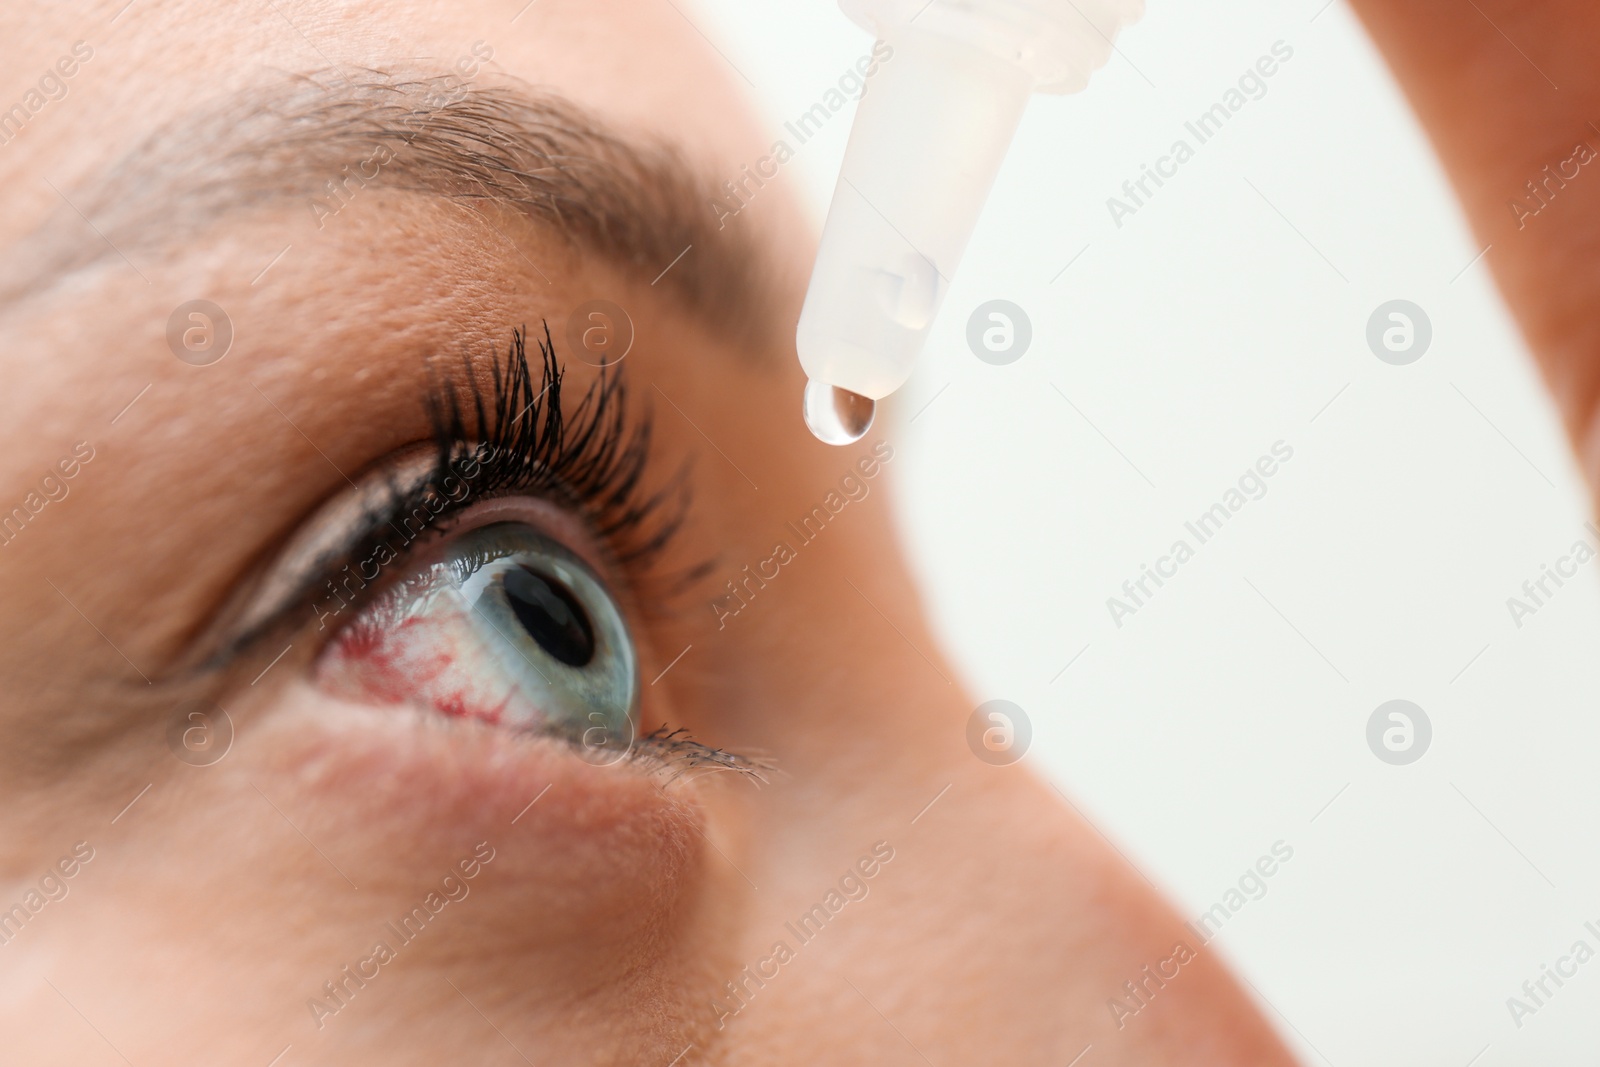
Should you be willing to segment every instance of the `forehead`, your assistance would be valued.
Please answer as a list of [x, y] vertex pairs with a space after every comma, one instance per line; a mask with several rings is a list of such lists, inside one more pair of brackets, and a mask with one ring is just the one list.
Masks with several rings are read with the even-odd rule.
[[[359, 228], [345, 204], [375, 169], [369, 111], [400, 82], [427, 83], [420, 100], [504, 91], [523, 99], [559, 101], [524, 140], [546, 150], [542, 158], [500, 150], [500, 170], [543, 182], [552, 160], [584, 155], [591, 145], [546, 134], [591, 122], [628, 151], [646, 143], [674, 152], [675, 163], [611, 168], [633, 192], [660, 193], [680, 170], [711, 187], [763, 140], [731, 84], [730, 68], [692, 23], [669, 4], [608, 0], [485, 3], [465, 12], [443, 2], [382, 3], [274, 0], [265, 5], [137, 0], [93, 23], [51, 6], [1, 14], [0, 57], [8, 71], [41, 71], [49, 93], [30, 83], [23, 96], [26, 123], [0, 150], [0, 181], [9, 205], [0, 215], [0, 294], [13, 295], [86, 261], [97, 268], [72, 281], [64, 300], [32, 308], [31, 324], [0, 303], [0, 329], [62, 336], [62, 320], [93, 306], [101, 319], [145, 304], [162, 312], [244, 269], [251, 294], [285, 254], [326, 244], [330, 218], [348, 233]], [[597, 183], [581, 173], [539, 203], [546, 222], [586, 217], [589, 234], [617, 238], [625, 218], [650, 220], [633, 248], [613, 240], [615, 254], [649, 279], [695, 243], [700, 248], [660, 286], [692, 307], [710, 292], [728, 302], [756, 274], [780, 287], [804, 273], [805, 222], [777, 195], [770, 216], [702, 241], [693, 230], [711, 219], [684, 180], [654, 205], [617, 195], [609, 217], [572, 209]], [[239, 203], [276, 209], [286, 232], [223, 251], [217, 234], [184, 232], [206, 216], [197, 191], [208, 184]], [[415, 256], [419, 242], [482, 242], [433, 213], [426, 224], [400, 208], [377, 224], [390, 230], [382, 255], [345, 257], [343, 268], [373, 282], [372, 261]], [[459, 172], [481, 146], [503, 147], [506, 125], [488, 121], [448, 131], [451, 159], [407, 187], [430, 192], [482, 182]], [[548, 286], [553, 281], [486, 210], [468, 208]], [[163, 251], [188, 260], [168, 297], [154, 268]], [[414, 147], [382, 177], [392, 180], [425, 153]], [[251, 143], [238, 116], [256, 119], [268, 131]], [[770, 324], [785, 316], [760, 313], [761, 300], [742, 301]], [[252, 226], [229, 221], [231, 244]], [[740, 268], [757, 254], [767, 262], [757, 272]], [[502, 120], [507, 110], [467, 105]], [[14, 365], [27, 345], [7, 345]]]
[[729, 66], [673, 5], [625, 0], [510, 0], [467, 6], [431, 0], [378, 3], [355, 0], [273, 0], [269, 3], [136, 0], [120, 12], [113, 5], [91, 18], [64, 5], [9, 5], [0, 15], [0, 70], [5, 70], [0, 110], [16, 105], [20, 134], [0, 146], [0, 184], [12, 209], [0, 215], [0, 246], [30, 231], [83, 181], [126, 154], [161, 125], [233, 93], [311, 73], [337, 81], [377, 66], [459, 73], [468, 77], [506, 77], [559, 94], [624, 133], [648, 131], [668, 136], [717, 173], [734, 173], [762, 139], [741, 106]]

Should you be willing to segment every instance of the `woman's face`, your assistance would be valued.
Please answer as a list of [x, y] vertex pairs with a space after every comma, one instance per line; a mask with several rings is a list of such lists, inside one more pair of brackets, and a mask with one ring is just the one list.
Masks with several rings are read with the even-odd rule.
[[1205, 945], [1026, 763], [996, 767], [969, 727], [974, 708], [922, 620], [885, 505], [896, 466], [892, 429], [831, 449], [803, 429], [792, 334], [814, 244], [783, 173], [766, 134], [743, 105], [741, 76], [696, 28], [693, 9], [660, 0], [365, 4], [291, 0], [237, 4], [119, 1], [73, 8], [39, 5], [5, 15], [0, 158], [5, 393], [0, 398], [0, 811], [0, 1030], [15, 1062], [402, 1063], [1288, 1063], [1286, 1054]]

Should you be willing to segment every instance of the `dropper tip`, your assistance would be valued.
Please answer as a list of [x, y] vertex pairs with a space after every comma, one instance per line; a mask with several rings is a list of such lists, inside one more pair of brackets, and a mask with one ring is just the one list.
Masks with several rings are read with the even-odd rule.
[[834, 445], [848, 445], [862, 438], [871, 427], [875, 413], [875, 401], [865, 396], [820, 381], [810, 380], [805, 388], [803, 402], [803, 414], [806, 424], [816, 438], [824, 443]]

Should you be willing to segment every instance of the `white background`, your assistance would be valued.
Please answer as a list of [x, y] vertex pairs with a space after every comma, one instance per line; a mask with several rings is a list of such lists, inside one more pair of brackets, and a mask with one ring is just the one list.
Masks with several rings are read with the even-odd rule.
[[[1084, 95], [1034, 99], [933, 333], [925, 363], [888, 410], [903, 527], [941, 633], [976, 699], [1009, 698], [1028, 711], [1036, 734], [1029, 757], [1192, 919], [1209, 907], [1279, 838], [1295, 854], [1216, 939], [1307, 1063], [1449, 1067], [1592, 1063], [1600, 1038], [1600, 959], [1590, 963], [1519, 1030], [1505, 1001], [1584, 934], [1583, 920], [1600, 921], [1600, 728], [1592, 699], [1600, 690], [1600, 565], [1592, 563], [1517, 629], [1505, 601], [1586, 533], [1587, 495], [1523, 347], [1420, 129], [1354, 17], [1341, 3], [1216, 0], [1200, 5], [1155, 1]], [[780, 4], [708, 0], [691, 14], [751, 83], [775, 130], [816, 103], [872, 42], [825, 0]], [[1115, 627], [1105, 603], [1281, 439], [1295, 450], [1268, 485], [1139, 612]], [[1105, 202], [1176, 139], [1279, 39], [1294, 57], [1119, 230]], [[1035, 331], [1030, 351], [1010, 367], [984, 365], [965, 346], [965, 322], [978, 303], [998, 296], [1024, 307]], [[1364, 738], [1371, 711], [1393, 697], [1416, 701], [1431, 717], [1435, 739], [1421, 762], [1398, 768], [1375, 759]], [[1394, 297], [1416, 301], [1433, 321], [1432, 348], [1409, 367], [1380, 363], [1364, 340], [1368, 315]], [[843, 112], [789, 163], [821, 219], [841, 160], [850, 118]]]

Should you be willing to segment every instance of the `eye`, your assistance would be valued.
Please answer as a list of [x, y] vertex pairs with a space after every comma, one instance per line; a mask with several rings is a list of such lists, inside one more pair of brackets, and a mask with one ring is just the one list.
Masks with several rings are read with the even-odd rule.
[[502, 590], [516, 619], [543, 649], [562, 663], [576, 667], [586, 666], [593, 657], [595, 649], [594, 632], [586, 614], [571, 592], [559, 579], [541, 571], [531, 564], [521, 564], [504, 571], [502, 579]]
[[639, 689], [637, 653], [619, 608], [599, 577], [572, 551], [524, 523], [500, 522], [475, 529], [450, 543], [438, 561], [397, 583], [336, 636], [317, 665], [317, 683], [336, 695], [369, 702], [417, 704], [454, 717], [471, 717], [516, 728], [554, 730], [594, 746], [632, 737]]

